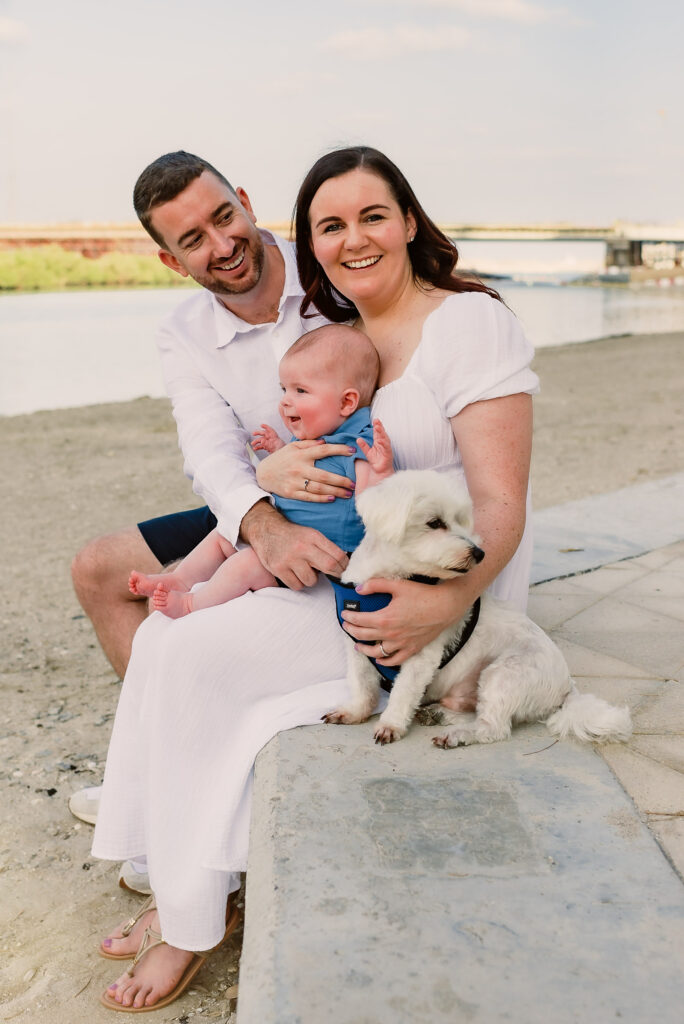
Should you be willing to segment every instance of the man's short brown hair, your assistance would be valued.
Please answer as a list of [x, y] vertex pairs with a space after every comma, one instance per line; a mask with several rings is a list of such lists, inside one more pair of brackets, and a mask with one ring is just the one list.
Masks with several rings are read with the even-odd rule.
[[160, 247], [166, 248], [165, 241], [152, 225], [151, 218], [152, 211], [158, 206], [175, 199], [193, 181], [203, 173], [208, 171], [221, 181], [234, 193], [233, 187], [222, 174], [207, 161], [193, 154], [181, 150], [161, 155], [140, 174], [134, 187], [133, 200], [135, 211], [141, 223], [147, 232]]

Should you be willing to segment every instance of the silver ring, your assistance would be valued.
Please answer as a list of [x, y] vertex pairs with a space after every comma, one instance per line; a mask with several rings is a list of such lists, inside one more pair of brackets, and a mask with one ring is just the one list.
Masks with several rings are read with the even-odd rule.
[[385, 649], [382, 641], [381, 640], [379, 645], [383, 658], [387, 658], [391, 656]]
[[309, 479], [305, 479], [304, 484], [304, 490], [306, 491], [310, 482], [310, 480]]

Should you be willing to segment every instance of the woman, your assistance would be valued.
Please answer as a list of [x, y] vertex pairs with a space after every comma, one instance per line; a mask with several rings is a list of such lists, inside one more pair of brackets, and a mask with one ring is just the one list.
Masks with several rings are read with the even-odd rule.
[[[299, 192], [296, 216], [299, 267], [307, 308], [313, 304], [333, 321], [355, 320], [380, 352], [381, 373], [373, 410], [389, 432], [398, 468], [444, 468], [465, 474], [487, 558], [465, 578], [433, 587], [407, 581], [370, 581], [365, 588], [393, 594], [388, 607], [376, 613], [345, 613], [347, 631], [357, 639], [373, 641], [364, 651], [387, 665], [402, 663], [460, 615], [485, 588], [525, 606], [532, 542], [525, 525], [531, 438], [531, 398], [538, 382], [528, 367], [532, 351], [515, 319], [496, 294], [480, 283], [453, 276], [457, 252], [424, 213], [400, 171], [378, 151], [359, 147], [331, 153], [314, 164]], [[146, 853], [158, 910], [143, 914], [124, 936], [119, 928], [103, 943], [103, 954], [120, 958], [134, 954], [147, 926], [161, 930], [165, 940], [141, 960], [131, 977], [123, 975], [102, 999], [114, 1009], [157, 1005], [179, 995], [199, 961], [193, 951], [211, 949], [226, 933], [226, 902], [246, 864], [253, 762], [259, 750], [279, 730], [316, 722], [345, 698], [345, 654], [329, 584], [324, 579], [304, 593], [271, 588], [179, 620], [153, 615], [138, 631], [115, 722], [94, 846], [94, 855], [123, 860]], [[261, 462], [258, 482], [276, 494], [322, 501], [330, 490], [323, 472], [314, 467], [315, 448], [299, 441]], [[246, 638], [260, 637], [256, 651]], [[289, 678], [283, 661], [296, 667]]]

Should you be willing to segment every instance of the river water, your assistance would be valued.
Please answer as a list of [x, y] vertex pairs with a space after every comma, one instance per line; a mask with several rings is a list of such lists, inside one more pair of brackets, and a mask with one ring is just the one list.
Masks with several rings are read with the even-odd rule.
[[[164, 392], [153, 336], [160, 319], [188, 296], [186, 291], [168, 290], [120, 290], [6, 295], [0, 296], [0, 416], [41, 410], [128, 400], [143, 396], [161, 397]], [[594, 287], [500, 282], [500, 290], [506, 302], [521, 319], [534, 346], [545, 347], [572, 342], [584, 342], [606, 336], [684, 330], [684, 287]]]

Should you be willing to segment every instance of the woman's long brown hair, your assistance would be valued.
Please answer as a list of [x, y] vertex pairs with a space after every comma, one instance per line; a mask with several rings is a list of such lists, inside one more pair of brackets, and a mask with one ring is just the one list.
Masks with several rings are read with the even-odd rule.
[[312, 237], [309, 215], [312, 201], [321, 186], [328, 180], [360, 168], [375, 174], [384, 180], [405, 217], [411, 211], [416, 223], [416, 233], [408, 251], [414, 277], [419, 282], [453, 292], [482, 292], [499, 301], [503, 301], [497, 292], [475, 277], [454, 273], [459, 258], [457, 248], [426, 214], [400, 169], [380, 151], [365, 145], [336, 150], [321, 157], [308, 172], [299, 190], [293, 215], [299, 276], [305, 293], [301, 306], [301, 316], [306, 315], [311, 304], [332, 322], [344, 322], [358, 315], [357, 308], [332, 286], [314, 256], [311, 243]]

